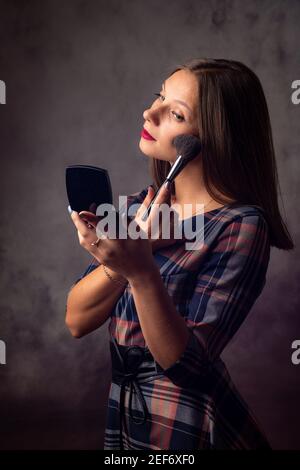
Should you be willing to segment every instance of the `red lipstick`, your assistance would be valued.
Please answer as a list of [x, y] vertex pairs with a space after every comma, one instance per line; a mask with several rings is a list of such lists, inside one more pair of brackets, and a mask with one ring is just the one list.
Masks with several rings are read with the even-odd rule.
[[141, 137], [147, 140], [151, 140], [155, 141], [157, 139], [155, 139], [151, 136], [152, 135], [148, 133], [145, 128], [143, 128], [141, 133]]

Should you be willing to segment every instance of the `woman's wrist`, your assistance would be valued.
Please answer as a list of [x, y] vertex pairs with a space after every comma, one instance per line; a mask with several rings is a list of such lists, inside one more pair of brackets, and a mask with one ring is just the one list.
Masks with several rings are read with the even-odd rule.
[[160, 279], [160, 273], [158, 268], [156, 264], [152, 263], [154, 264], [147, 269], [136, 273], [135, 274], [128, 277], [128, 281], [131, 287], [137, 287], [140, 285], [144, 285], [151, 282], [151, 281], [156, 280], [158, 276]]
[[128, 283], [128, 280], [118, 273], [103, 264], [102, 266], [105, 273], [108, 278], [113, 282], [115, 282], [121, 285], [125, 285], [124, 286]]

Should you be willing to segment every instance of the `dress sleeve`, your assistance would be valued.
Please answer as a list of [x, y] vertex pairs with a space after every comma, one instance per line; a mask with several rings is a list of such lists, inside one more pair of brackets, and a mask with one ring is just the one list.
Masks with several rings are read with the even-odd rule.
[[266, 281], [266, 275], [270, 254], [270, 245], [267, 221], [260, 215], [251, 215], [239, 216], [228, 223], [218, 236], [197, 275], [195, 287], [190, 298], [187, 303], [187, 310], [185, 318], [189, 331], [189, 338], [186, 348], [178, 361], [162, 372], [169, 378], [177, 385], [189, 386], [205, 374], [213, 362], [219, 358], [223, 350], [239, 328], [262, 291]]

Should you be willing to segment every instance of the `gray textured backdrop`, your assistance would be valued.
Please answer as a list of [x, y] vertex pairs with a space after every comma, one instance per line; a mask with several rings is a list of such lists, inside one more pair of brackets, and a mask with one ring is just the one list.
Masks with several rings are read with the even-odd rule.
[[[194, 57], [230, 58], [242, 61], [257, 73], [263, 85], [269, 106], [287, 223], [297, 246], [300, 234], [299, 183], [300, 107], [291, 103], [291, 82], [300, 78], [300, 4], [298, 0], [274, 1], [113, 0], [107, 1], [0, 1], [0, 78], [7, 84], [7, 105], [0, 105], [1, 179], [1, 296], [1, 315], [0, 338], [7, 343], [7, 365], [0, 365], [1, 448], [101, 448], [103, 435], [110, 370], [107, 325], [80, 340], [72, 339], [64, 324], [66, 295], [69, 287], [90, 261], [90, 257], [79, 245], [75, 229], [68, 215], [63, 172], [67, 165], [81, 163], [103, 166], [109, 170], [115, 197], [140, 190], [150, 181], [147, 171], [147, 159], [137, 147], [143, 121], [142, 112], [149, 104], [169, 68], [186, 59]], [[299, 247], [292, 254], [273, 249], [265, 288], [245, 323], [223, 355], [236, 384], [263, 426], [274, 448], [300, 449], [300, 367], [291, 363], [291, 342], [300, 338], [299, 307]]]

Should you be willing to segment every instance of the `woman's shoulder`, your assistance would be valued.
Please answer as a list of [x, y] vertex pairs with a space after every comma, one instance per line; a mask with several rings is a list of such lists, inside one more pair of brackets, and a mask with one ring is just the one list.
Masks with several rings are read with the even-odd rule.
[[196, 234], [201, 236], [196, 237], [196, 242], [190, 246], [194, 253], [194, 258], [198, 257], [202, 259], [210, 254], [216, 258], [230, 252], [232, 256], [240, 257], [240, 251], [245, 255], [248, 249], [250, 251], [252, 245], [269, 247], [269, 228], [265, 216], [265, 210], [260, 206], [249, 204], [231, 203], [204, 213], [204, 219], [195, 230]]
[[[196, 222], [197, 215], [184, 221], [184, 237], [175, 244], [163, 249], [156, 254], [156, 259], [160, 266], [162, 274], [169, 275], [187, 275], [196, 273], [207, 262], [219, 267], [224, 263], [226, 258], [230, 258], [232, 263], [239, 265], [241, 261], [241, 257], [245, 259], [250, 256], [260, 257], [259, 251], [264, 251], [266, 261], [269, 256], [269, 240], [268, 227], [264, 215], [264, 210], [259, 206], [233, 203], [204, 213], [204, 218]], [[253, 250], [257, 252], [256, 256]]]
[[244, 255], [251, 254], [251, 250], [255, 247], [258, 249], [264, 249], [268, 254], [270, 249], [269, 228], [264, 210], [261, 206], [249, 204], [241, 204], [235, 203], [223, 207], [218, 210], [212, 211], [208, 214], [208, 219], [205, 225], [205, 240], [210, 249], [221, 251], [232, 251], [232, 257], [235, 253], [239, 257], [241, 252]]
[[265, 211], [262, 207], [258, 205], [248, 204], [242, 204], [238, 202], [227, 204], [211, 211], [206, 212], [205, 215], [210, 219], [214, 218], [218, 218], [225, 223], [226, 221], [231, 220], [236, 218], [240, 218], [248, 216], [255, 216], [265, 218]]
[[217, 209], [215, 209], [204, 214], [205, 218], [205, 227], [207, 232], [213, 231], [215, 235], [231, 228], [233, 224], [237, 225], [238, 224], [242, 227], [257, 226], [263, 227], [267, 232], [268, 226], [265, 211], [261, 206], [250, 204], [231, 203], [223, 206]]

